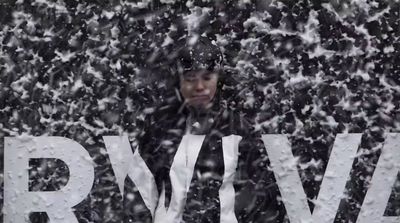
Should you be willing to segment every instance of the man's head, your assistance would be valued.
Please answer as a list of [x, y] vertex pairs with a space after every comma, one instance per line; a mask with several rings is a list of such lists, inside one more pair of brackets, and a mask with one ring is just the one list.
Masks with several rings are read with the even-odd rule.
[[207, 37], [198, 37], [195, 42], [191, 39], [183, 43], [177, 51], [178, 54], [175, 61], [176, 67], [176, 71], [179, 75], [180, 91], [187, 104], [196, 108], [209, 108], [215, 96], [220, 75], [222, 59], [222, 54], [218, 46], [214, 45]]

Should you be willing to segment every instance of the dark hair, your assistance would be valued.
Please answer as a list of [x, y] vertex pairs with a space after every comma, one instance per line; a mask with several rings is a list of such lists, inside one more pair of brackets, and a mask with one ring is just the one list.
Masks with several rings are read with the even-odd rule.
[[172, 61], [171, 65], [171, 71], [175, 73], [180, 75], [184, 74], [189, 71], [191, 71], [203, 69], [211, 71], [216, 71], [218, 72], [222, 70], [222, 66], [223, 58], [220, 48], [206, 37], [200, 37], [192, 37], [183, 39], [178, 42], [176, 50], [171, 56]]

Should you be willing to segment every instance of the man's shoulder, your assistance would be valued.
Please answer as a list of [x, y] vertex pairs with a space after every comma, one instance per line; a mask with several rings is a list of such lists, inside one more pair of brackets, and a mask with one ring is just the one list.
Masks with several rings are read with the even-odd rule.
[[147, 127], [158, 128], [164, 128], [168, 127], [175, 126], [179, 124], [179, 120], [181, 120], [185, 118], [186, 117], [184, 113], [180, 111], [179, 106], [175, 105], [161, 105], [149, 112], [145, 115], [145, 120]]

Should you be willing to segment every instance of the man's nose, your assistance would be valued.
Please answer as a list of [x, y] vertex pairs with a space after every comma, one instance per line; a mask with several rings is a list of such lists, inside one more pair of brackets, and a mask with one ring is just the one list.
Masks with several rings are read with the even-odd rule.
[[200, 91], [204, 90], [204, 84], [203, 80], [197, 80], [195, 84], [195, 89], [196, 91]]

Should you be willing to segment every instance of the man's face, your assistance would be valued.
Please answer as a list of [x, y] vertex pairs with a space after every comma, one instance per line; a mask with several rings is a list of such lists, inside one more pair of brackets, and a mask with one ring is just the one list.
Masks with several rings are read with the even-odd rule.
[[207, 108], [210, 106], [211, 102], [215, 95], [217, 87], [218, 79], [218, 73], [210, 71], [204, 70], [200, 70], [196, 71], [190, 71], [180, 76], [180, 89], [181, 93], [184, 98], [186, 103], [194, 107], [203, 108]]

